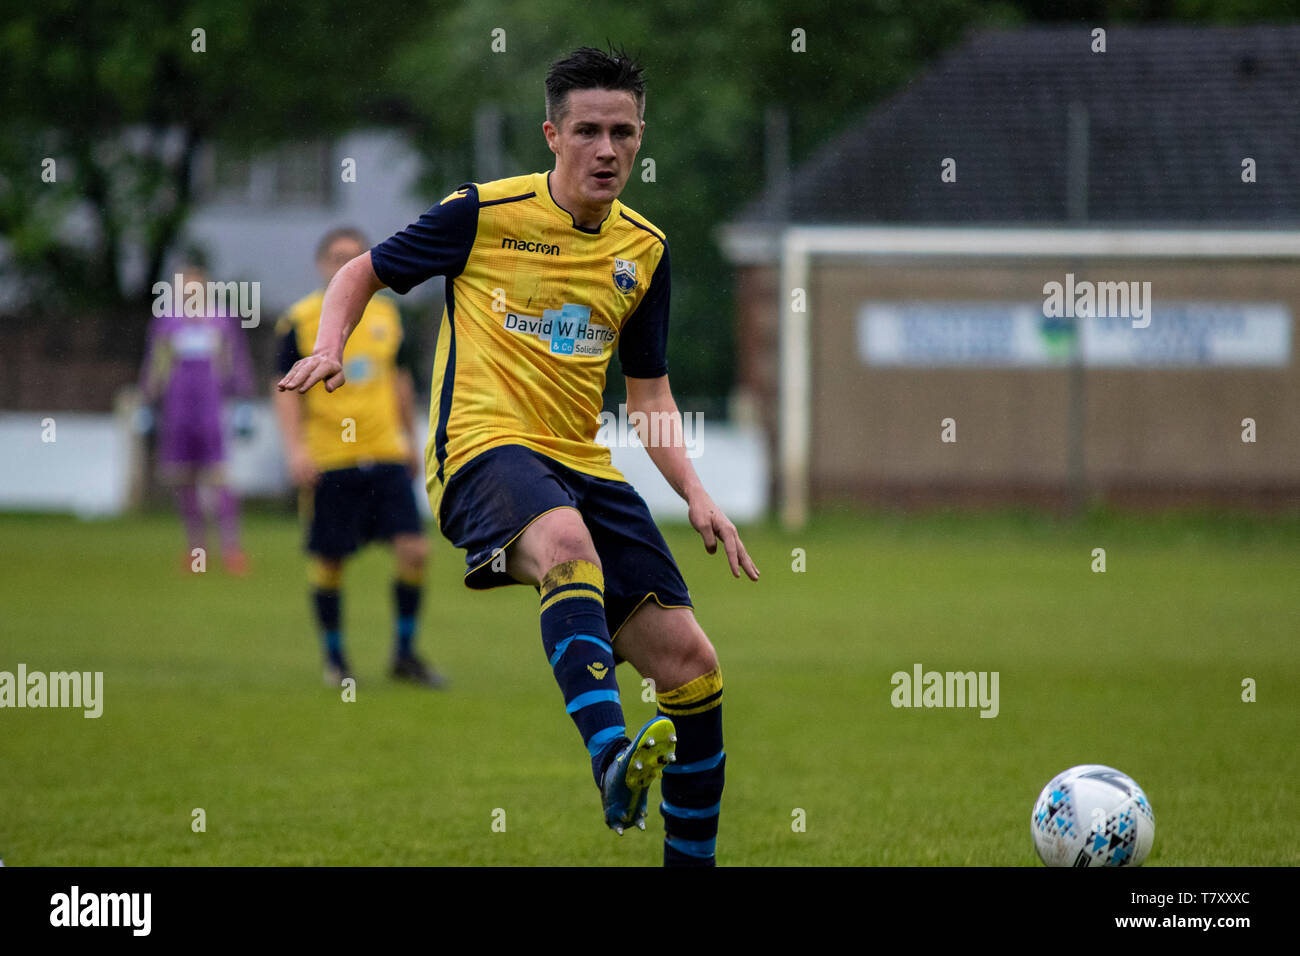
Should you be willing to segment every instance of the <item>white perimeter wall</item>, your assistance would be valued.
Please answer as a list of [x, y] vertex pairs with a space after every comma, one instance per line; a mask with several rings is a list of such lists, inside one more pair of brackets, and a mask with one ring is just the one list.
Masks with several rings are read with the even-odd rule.
[[[111, 414], [0, 412], [0, 510], [63, 512], [89, 517], [120, 514], [128, 507], [133, 436], [128, 424]], [[705, 424], [698, 436], [700, 454], [692, 460], [708, 491], [733, 521], [755, 521], [767, 511], [768, 466], [763, 438], [758, 429]], [[229, 475], [234, 486], [242, 496], [275, 496], [289, 489], [279, 436], [269, 402], [254, 403], [254, 434], [248, 439], [231, 439]], [[661, 476], [643, 449], [632, 444], [632, 435], [625, 435], [611, 450], [613, 463], [638, 490], [657, 519], [686, 520], [686, 507]], [[44, 419], [54, 421], [54, 442], [42, 441]], [[417, 482], [417, 499], [429, 515], [422, 480]]]

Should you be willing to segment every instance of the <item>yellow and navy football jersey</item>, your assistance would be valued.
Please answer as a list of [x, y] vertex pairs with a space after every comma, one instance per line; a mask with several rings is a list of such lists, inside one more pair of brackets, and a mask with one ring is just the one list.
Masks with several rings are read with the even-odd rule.
[[429, 437], [426, 449], [427, 488], [435, 516], [446, 481], [477, 454], [506, 444], [522, 445], [576, 470], [596, 477], [625, 480], [611, 464], [609, 449], [596, 443], [607, 366], [616, 346], [624, 374], [638, 379], [665, 376], [670, 270], [666, 239], [654, 226], [616, 200], [598, 229], [582, 229], [551, 197], [548, 172], [478, 184], [466, 184], [430, 209], [415, 223], [370, 250], [378, 279], [400, 294], [435, 275], [447, 276], [446, 299], [434, 364]]
[[[347, 385], [331, 394], [322, 387], [309, 390], [302, 398], [305, 403], [304, 426], [306, 446], [315, 466], [322, 471], [353, 467], [359, 464], [406, 462], [411, 450], [402, 425], [395, 377], [397, 356], [403, 336], [399, 312], [391, 297], [374, 296], [368, 304], [359, 323], [344, 348], [343, 364]], [[320, 289], [291, 306], [276, 326], [280, 342], [278, 365], [285, 374], [300, 357], [311, 354], [316, 339], [324, 293]]]

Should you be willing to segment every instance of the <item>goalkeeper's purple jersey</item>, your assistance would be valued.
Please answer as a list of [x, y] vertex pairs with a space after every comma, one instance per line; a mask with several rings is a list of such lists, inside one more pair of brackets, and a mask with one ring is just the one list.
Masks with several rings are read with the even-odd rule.
[[253, 384], [248, 349], [237, 319], [230, 317], [201, 317], [158, 316], [151, 325], [140, 385], [148, 402], [161, 402], [160, 451], [164, 461], [205, 464], [222, 459], [221, 414], [223, 399], [235, 396], [252, 396]]

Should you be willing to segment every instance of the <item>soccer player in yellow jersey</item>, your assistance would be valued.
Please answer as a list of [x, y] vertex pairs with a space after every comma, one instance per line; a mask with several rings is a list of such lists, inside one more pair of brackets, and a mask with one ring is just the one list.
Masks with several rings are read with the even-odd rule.
[[[322, 390], [303, 395], [276, 389], [273, 398], [284, 437], [291, 475], [298, 487], [308, 526], [306, 547], [311, 557], [312, 599], [324, 646], [327, 683], [336, 686], [352, 674], [345, 654], [341, 623], [341, 589], [344, 561], [370, 539], [391, 541], [395, 556], [396, 643], [391, 666], [392, 677], [429, 687], [442, 687], [442, 678], [415, 653], [414, 647], [427, 547], [410, 480], [423, 469], [414, 435], [414, 393], [411, 377], [398, 357], [404, 341], [399, 313], [391, 298], [375, 297], [364, 309], [365, 329], [348, 343], [341, 360], [349, 379], [349, 390], [335, 395]], [[323, 289], [293, 304], [278, 324], [279, 365], [282, 375], [311, 350], [319, 329]], [[326, 286], [341, 266], [364, 252], [368, 242], [357, 230], [343, 227], [327, 233], [318, 246], [315, 263]]]
[[[654, 464], [688, 504], [689, 519], [711, 554], [721, 541], [733, 575], [759, 576], [733, 525], [705, 491], [685, 452], [678, 411], [668, 384], [666, 354], [670, 269], [668, 245], [661, 231], [617, 200], [634, 166], [644, 127], [644, 81], [639, 67], [623, 53], [583, 48], [551, 66], [546, 81], [545, 140], [556, 158], [553, 171], [460, 187], [404, 230], [343, 266], [326, 292], [321, 325], [313, 350], [280, 381], [279, 388], [307, 393], [319, 382], [330, 392], [351, 381], [343, 350], [373, 293], [386, 286], [401, 294], [435, 274], [447, 276], [446, 302], [435, 362], [425, 473], [429, 496], [442, 533], [467, 555], [466, 585], [478, 589], [520, 582], [538, 587], [543, 650], [588, 750], [607, 825], [618, 832], [643, 823], [649, 787], [661, 769], [665, 865], [713, 865], [725, 766], [721, 714], [722, 681], [716, 651], [696, 621], [685, 584], [642, 499], [610, 463], [609, 451], [595, 441], [607, 365], [616, 347], [626, 378], [630, 418], [671, 422], [669, 438], [641, 435]], [[614, 672], [621, 659], [655, 683], [659, 715], [628, 740]]]

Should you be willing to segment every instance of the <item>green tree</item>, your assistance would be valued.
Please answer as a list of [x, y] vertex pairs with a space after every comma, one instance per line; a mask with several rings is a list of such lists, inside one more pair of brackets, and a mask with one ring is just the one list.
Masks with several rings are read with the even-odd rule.
[[[382, 82], [395, 24], [343, 0], [202, 0], [176, 5], [47, 1], [7, 13], [0, 35], [0, 230], [8, 260], [6, 277], [28, 301], [54, 308], [121, 308], [146, 302], [194, 202], [195, 158], [204, 142], [217, 138], [252, 148], [297, 137], [316, 137], [353, 126], [392, 98]], [[404, 4], [402, 16], [424, 14], [427, 2]], [[41, 178], [46, 158], [55, 160], [56, 181]]]

